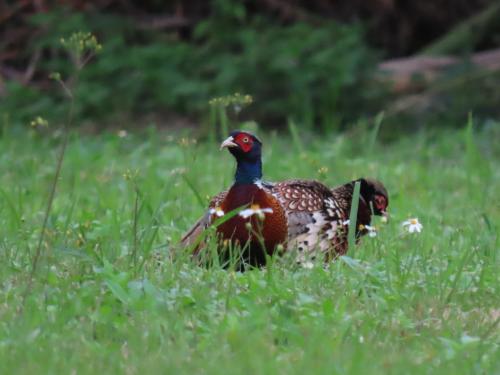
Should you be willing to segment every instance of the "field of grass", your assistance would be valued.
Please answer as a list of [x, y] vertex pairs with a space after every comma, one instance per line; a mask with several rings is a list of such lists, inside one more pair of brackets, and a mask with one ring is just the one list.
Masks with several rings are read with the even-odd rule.
[[[94, 136], [71, 134], [33, 281], [28, 289], [62, 134], [4, 129], [0, 136], [0, 374], [31, 373], [60, 373], [64, 374], [119, 373], [254, 374], [258, 373], [391, 374], [413, 373], [500, 374], [500, 261], [498, 232], [500, 220], [500, 123], [479, 127], [414, 133], [390, 144], [380, 145], [371, 131], [360, 128], [345, 134], [322, 136], [261, 133], [264, 144], [264, 175], [269, 181], [297, 177], [318, 179], [332, 186], [360, 176], [374, 176], [385, 182], [390, 194], [389, 223], [376, 222], [379, 236], [365, 239], [345, 256], [324, 268], [300, 269], [278, 259], [268, 268], [240, 273], [198, 266], [186, 256], [172, 259], [169, 253], [183, 232], [200, 216], [209, 196], [230, 185], [234, 168], [234, 159], [215, 144], [197, 141], [196, 131], [184, 136], [149, 130], [139, 134], [109, 132]], [[416, 216], [424, 226], [421, 234], [405, 234], [400, 222]]]

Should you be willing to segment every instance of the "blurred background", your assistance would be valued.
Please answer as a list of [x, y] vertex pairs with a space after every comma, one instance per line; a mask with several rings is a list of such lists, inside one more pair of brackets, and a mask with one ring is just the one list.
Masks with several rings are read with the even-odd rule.
[[102, 52], [82, 72], [77, 89], [76, 124], [91, 129], [156, 126], [174, 129], [196, 127], [208, 121], [208, 103], [211, 98], [236, 93], [251, 94], [254, 102], [237, 115], [243, 120], [252, 119], [265, 128], [282, 128], [290, 121], [315, 131], [344, 130], [352, 124], [384, 113], [386, 138], [414, 128], [442, 126], [462, 127], [470, 111], [483, 122], [493, 122], [500, 117], [500, 0], [426, 0], [412, 1], [390, 0], [187, 0], [183, 1], [81, 0], [0, 0], [0, 110], [2, 123], [11, 126], [25, 126], [36, 116], [40, 115], [52, 122], [64, 121], [68, 105], [63, 93], [49, 77], [50, 72], [60, 72], [62, 76], [71, 79], [71, 63], [60, 44], [60, 39], [76, 31], [87, 31], [95, 34], [103, 46]]

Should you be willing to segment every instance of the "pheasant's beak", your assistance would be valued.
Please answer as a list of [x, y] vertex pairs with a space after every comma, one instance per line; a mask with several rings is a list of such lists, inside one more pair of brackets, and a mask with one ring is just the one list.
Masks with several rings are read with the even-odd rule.
[[384, 211], [381, 212], [382, 220], [385, 222], [387, 222], [389, 218], [389, 216], [388, 212], [384, 210]]
[[221, 143], [220, 148], [221, 151], [223, 148], [238, 147], [238, 145], [234, 142], [234, 138], [231, 136], [229, 137]]

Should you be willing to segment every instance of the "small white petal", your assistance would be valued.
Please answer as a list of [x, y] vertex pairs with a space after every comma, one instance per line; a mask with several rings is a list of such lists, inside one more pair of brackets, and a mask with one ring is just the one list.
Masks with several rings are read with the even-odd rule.
[[422, 230], [423, 226], [419, 223], [417, 224], [413, 224], [409, 225], [407, 229], [409, 233], [416, 233], [414, 232], [420, 233]]
[[222, 209], [218, 208], [211, 208], [209, 211], [209, 213], [213, 215], [214, 214], [219, 217], [225, 216], [224, 215], [224, 211]]
[[239, 211], [239, 216], [240, 216], [246, 219], [247, 218], [248, 218], [255, 214], [257, 212], [253, 209], [250, 208], [243, 210], [240, 212]]
[[302, 265], [303, 268], [308, 269], [312, 269], [314, 267], [314, 263], [313, 263], [309, 261], [305, 262]]
[[258, 215], [260, 218], [264, 218], [264, 214], [267, 213], [273, 213], [273, 210], [270, 208], [262, 208], [264, 209], [256, 208], [247, 208], [249, 209], [242, 210], [238, 215], [246, 219], [254, 215]]
[[365, 228], [368, 232], [369, 237], [376, 237], [377, 233], [376, 228], [373, 226], [368, 225], [364, 226], [364, 230]]
[[418, 218], [412, 218], [403, 222], [402, 225], [409, 233], [415, 233], [415, 232], [419, 233], [422, 231], [423, 227], [423, 225], [419, 222]]
[[350, 224], [350, 220], [349, 219], [344, 221], [343, 220], [342, 225], [349, 225]]

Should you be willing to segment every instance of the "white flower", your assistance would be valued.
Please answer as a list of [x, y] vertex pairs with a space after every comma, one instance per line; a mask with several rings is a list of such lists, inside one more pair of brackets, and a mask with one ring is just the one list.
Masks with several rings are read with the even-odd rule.
[[415, 232], [419, 233], [422, 231], [423, 227], [423, 225], [419, 222], [418, 218], [412, 218], [403, 222], [402, 225], [409, 233], [413, 233]]
[[366, 225], [360, 224], [358, 228], [359, 228], [360, 231], [366, 230], [367, 233], [369, 237], [376, 237], [377, 233], [377, 230], [375, 226]]
[[128, 133], [127, 132], [126, 130], [119, 130], [117, 134], [118, 136], [118, 137], [122, 138], [126, 137]]
[[211, 208], [209, 211], [210, 214], [213, 215], [215, 214], [216, 216], [220, 217], [224, 216], [225, 213], [224, 212], [220, 207], [215, 207], [217, 208]]
[[306, 269], [310, 269], [314, 268], [314, 263], [313, 263], [309, 261], [305, 261], [307, 262], [302, 263], [302, 267]]
[[374, 238], [372, 237], [376, 237], [377, 234], [376, 227], [367, 225], [366, 224], [364, 228], [368, 231], [368, 236]]
[[258, 204], [252, 204], [250, 208], [242, 210], [243, 211], [239, 212], [239, 216], [244, 217], [242, 218], [246, 219], [256, 214], [259, 218], [263, 219], [265, 213], [273, 213], [273, 210], [270, 208], [262, 208], [262, 210]]
[[[361, 224], [358, 226], [359, 230], [366, 230], [368, 234], [369, 237], [376, 237], [377, 233], [377, 230], [375, 226], [365, 225]], [[350, 220], [346, 220], [342, 222], [342, 225], [350, 225]]]

